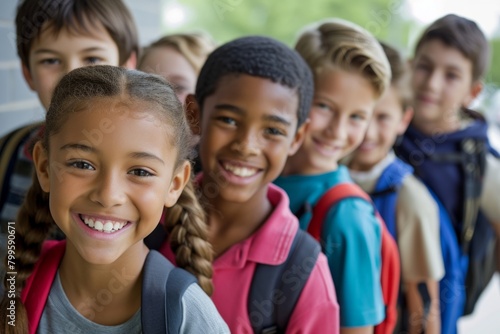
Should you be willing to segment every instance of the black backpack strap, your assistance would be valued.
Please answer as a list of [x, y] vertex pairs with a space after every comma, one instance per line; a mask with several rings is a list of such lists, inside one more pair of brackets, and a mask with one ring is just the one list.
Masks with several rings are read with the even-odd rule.
[[317, 261], [318, 256], [321, 250], [320, 245], [308, 234], [302, 230], [298, 230], [292, 243], [289, 254], [285, 262], [278, 266], [262, 264], [258, 264], [255, 270], [248, 299], [248, 311], [249, 317], [254, 333], [270, 334], [273, 333], [284, 333], [291, 315], [303, 289]]
[[479, 211], [483, 177], [485, 172], [486, 164], [486, 156], [488, 152], [487, 143], [483, 140], [472, 138], [465, 138], [460, 144], [460, 152], [449, 153], [429, 154], [429, 158], [433, 161], [438, 162], [459, 164], [463, 172], [464, 182], [463, 217], [460, 231], [458, 236], [461, 247], [464, 254], [468, 254], [471, 241], [474, 235], [477, 220]]
[[187, 287], [197, 281], [194, 277], [185, 271], [179, 268], [175, 268], [165, 257], [152, 249], [145, 260], [142, 286], [141, 309], [141, 318], [142, 330], [144, 334], [153, 334], [178, 333], [181, 326], [183, 317], [182, 308], [182, 297]]

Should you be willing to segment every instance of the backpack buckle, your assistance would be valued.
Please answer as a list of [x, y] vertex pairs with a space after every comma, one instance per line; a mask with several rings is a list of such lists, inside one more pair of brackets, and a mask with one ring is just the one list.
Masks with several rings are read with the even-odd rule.
[[276, 325], [269, 327], [262, 330], [261, 334], [276, 334], [278, 333], [278, 329]]

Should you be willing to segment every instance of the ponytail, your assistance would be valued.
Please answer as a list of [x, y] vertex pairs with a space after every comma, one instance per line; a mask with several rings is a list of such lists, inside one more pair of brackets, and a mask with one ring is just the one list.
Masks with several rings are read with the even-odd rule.
[[[15, 282], [16, 293], [15, 302], [16, 307], [15, 314], [15, 326], [9, 325], [9, 321], [7, 309], [13, 299], [8, 297], [9, 289], [8, 274], [4, 279], [4, 294], [1, 301], [0, 320], [0, 332], [8, 334], [23, 334], [28, 333], [28, 320], [25, 308], [21, 301], [20, 294], [40, 255], [43, 242], [51, 232], [55, 225], [49, 209], [49, 194], [44, 192], [39, 183], [35, 172], [33, 178], [33, 183], [28, 192], [17, 217], [16, 225], [15, 244], [15, 270], [6, 270], [9, 271], [16, 271]], [[5, 268], [9, 268], [7, 265], [7, 257], [5, 260]]]
[[213, 252], [211, 244], [207, 240], [208, 234], [204, 211], [197, 199], [192, 181], [190, 181], [184, 189], [177, 202], [172, 208], [168, 208], [166, 212], [165, 222], [170, 238], [170, 245], [176, 257], [176, 262], [178, 266], [183, 268], [190, 272], [197, 277], [199, 284], [204, 291], [209, 295], [213, 293], [212, 277], [213, 269], [212, 271]]

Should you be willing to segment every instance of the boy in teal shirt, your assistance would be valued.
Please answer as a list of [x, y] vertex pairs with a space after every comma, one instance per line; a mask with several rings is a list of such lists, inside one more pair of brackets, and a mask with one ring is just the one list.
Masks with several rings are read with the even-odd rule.
[[[304, 142], [296, 154], [288, 159], [283, 174], [274, 182], [288, 193], [292, 212], [299, 217], [301, 229], [307, 229], [311, 216], [307, 209], [314, 206], [321, 196], [338, 183], [352, 183], [347, 168], [338, 164], [339, 160], [353, 151], [362, 141], [376, 102], [388, 86], [390, 79], [390, 67], [381, 47], [373, 36], [354, 24], [339, 20], [331, 20], [303, 33], [296, 45], [296, 49], [308, 63], [315, 76], [315, 90], [309, 125]], [[375, 216], [373, 206], [364, 200], [350, 198], [341, 201], [328, 211], [322, 234], [322, 247], [328, 259], [338, 298], [341, 320], [341, 333], [373, 333], [373, 326], [383, 321], [385, 314], [380, 282], [381, 253], [381, 227]]]

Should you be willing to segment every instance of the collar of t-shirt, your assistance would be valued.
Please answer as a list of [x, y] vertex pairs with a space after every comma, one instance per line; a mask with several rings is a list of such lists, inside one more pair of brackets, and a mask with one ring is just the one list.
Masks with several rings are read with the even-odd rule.
[[350, 175], [354, 182], [358, 184], [364, 191], [368, 192], [372, 192], [375, 188], [377, 181], [380, 177], [385, 169], [396, 159], [395, 153], [391, 150], [386, 157], [374, 166], [371, 170], [367, 171], [359, 171], [349, 170]]

